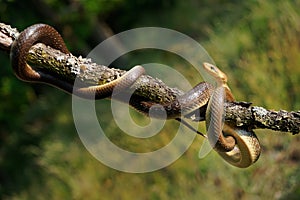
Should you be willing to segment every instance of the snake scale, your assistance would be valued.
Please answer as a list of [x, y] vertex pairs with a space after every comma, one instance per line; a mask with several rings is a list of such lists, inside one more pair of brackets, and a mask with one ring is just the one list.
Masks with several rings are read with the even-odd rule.
[[[166, 112], [168, 119], [176, 119], [195, 131], [199, 133], [179, 117], [181, 117], [208, 104], [206, 113], [207, 135], [209, 141], [212, 146], [226, 161], [235, 166], [243, 168], [252, 165], [258, 158], [260, 154], [260, 147], [259, 142], [253, 131], [244, 130], [223, 123], [224, 101], [234, 101], [233, 96], [227, 84], [227, 76], [215, 66], [204, 62], [203, 67], [211, 77], [211, 78], [217, 82], [217, 87], [207, 82], [201, 82], [189, 91], [178, 97], [174, 101], [157, 106], [157, 103], [144, 98], [132, 96], [129, 103], [136, 109], [144, 114], [148, 115], [150, 108], [154, 117], [160, 118], [162, 112]], [[20, 80], [31, 82], [39, 82], [52, 85], [69, 93], [85, 98], [92, 98], [99, 99], [111, 97], [112, 93], [121, 93], [135, 83], [138, 78], [145, 73], [144, 68], [139, 65], [134, 67], [122, 76], [115, 80], [102, 85], [89, 86], [85, 87], [76, 87], [71, 83], [67, 82], [61, 77], [55, 74], [39, 69], [32, 68], [26, 61], [29, 50], [35, 43], [43, 43], [68, 55], [69, 52], [60, 34], [51, 26], [44, 24], [35, 24], [22, 31], [11, 47], [11, 64], [15, 74]]]

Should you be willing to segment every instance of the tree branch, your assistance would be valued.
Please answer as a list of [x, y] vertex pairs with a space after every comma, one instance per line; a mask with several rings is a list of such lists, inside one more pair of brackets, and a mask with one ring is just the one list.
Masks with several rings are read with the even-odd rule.
[[[42, 44], [36, 44], [31, 48], [27, 61], [34, 67], [42, 69], [47, 69], [50, 73], [54, 73], [62, 77], [72, 84], [77, 77], [83, 84], [90, 85], [97, 85], [112, 81], [123, 75], [126, 71], [124, 70], [109, 68], [105, 66], [94, 63], [89, 58], [76, 57], [70, 54], [65, 54], [59, 51], [46, 46]], [[288, 112], [283, 110], [277, 111], [272, 111], [261, 107], [251, 106], [251, 103], [243, 102], [233, 102], [229, 103], [226, 103], [225, 116], [225, 121], [235, 126], [251, 129], [271, 129], [277, 131], [289, 132], [295, 134], [299, 133], [300, 125], [300, 111], [296, 111]], [[163, 104], [171, 102], [178, 96], [183, 94], [183, 91], [176, 88], [170, 88], [160, 80], [147, 75], [144, 75], [139, 78], [133, 86], [135, 96], [142, 99], [152, 101], [159, 104]], [[0, 48], [6, 52], [9, 52], [12, 44], [19, 34], [17, 30], [7, 25], [0, 23]], [[201, 121], [205, 120], [205, 107], [200, 109], [200, 112], [193, 112], [185, 116], [185, 117], [194, 121]]]
[[276, 131], [289, 132], [293, 134], [299, 133], [300, 121], [300, 111], [292, 111], [290, 112], [283, 110], [276, 111], [268, 110], [262, 107], [252, 106], [248, 106], [244, 104], [228, 103], [226, 106], [226, 120], [229, 122], [238, 126], [250, 127], [252, 129], [258, 129], [256, 128], [265, 129], [271, 129]]

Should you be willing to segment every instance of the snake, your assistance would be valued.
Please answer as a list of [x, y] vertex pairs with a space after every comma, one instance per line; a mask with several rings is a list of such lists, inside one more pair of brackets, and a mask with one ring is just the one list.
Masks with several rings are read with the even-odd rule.
[[[240, 129], [222, 123], [222, 119], [224, 110], [224, 98], [228, 101], [234, 101], [233, 96], [227, 84], [227, 76], [215, 66], [204, 62], [203, 67], [214, 80], [218, 83], [216, 88], [213, 84], [206, 82], [201, 82], [191, 89], [171, 102], [158, 105], [156, 102], [151, 101], [146, 98], [133, 96], [130, 100], [130, 105], [144, 114], [148, 115], [150, 108], [154, 117], [159, 118], [162, 116], [162, 112], [166, 113], [168, 119], [176, 119], [194, 131], [202, 135], [204, 135], [193, 128], [181, 118], [191, 112], [207, 106], [206, 116], [208, 133], [207, 134], [208, 139], [212, 145], [216, 144], [214, 148], [226, 161], [235, 166], [240, 167], [247, 167], [254, 163], [258, 158], [260, 153], [260, 146], [257, 138], [253, 132], [248, 130]], [[40, 69], [35, 69], [26, 62], [29, 50], [35, 43], [43, 43], [66, 54], [70, 53], [65, 44], [60, 34], [52, 27], [46, 24], [35, 24], [22, 31], [12, 44], [10, 55], [12, 68], [16, 76], [23, 81], [45, 83], [58, 88], [68, 93], [74, 94], [82, 98], [95, 99], [100, 99], [110, 97], [117, 87], [117, 93], [124, 91], [134, 84], [141, 75], [145, 74], [144, 68], [139, 65], [135, 66], [120, 77], [114, 80], [104, 84], [84, 87], [75, 87], [73, 83], [68, 82], [58, 75], [49, 73]]]
[[227, 76], [218, 68], [216, 66], [209, 63], [204, 63], [203, 67], [206, 71], [210, 77], [214, 79], [216, 83], [216, 88], [210, 98], [207, 109], [206, 114], [206, 124], [208, 139], [210, 143], [222, 158], [231, 164], [237, 167], [244, 168], [248, 167], [257, 161], [260, 155], [261, 150], [259, 141], [257, 137], [253, 131], [231, 126], [227, 123], [223, 123], [224, 103], [225, 101], [232, 102], [235, 100], [227, 83]]

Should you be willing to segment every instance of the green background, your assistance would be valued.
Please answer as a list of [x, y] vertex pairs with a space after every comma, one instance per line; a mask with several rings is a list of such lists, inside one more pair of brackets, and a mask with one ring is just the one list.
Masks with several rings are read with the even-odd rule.
[[[203, 138], [197, 137], [186, 153], [170, 166], [155, 172], [140, 174], [131, 174], [117, 171], [102, 164], [89, 154], [81, 142], [75, 128], [72, 116], [71, 96], [50, 86], [23, 82], [15, 77], [10, 66], [8, 53], [2, 52], [0, 56], [1, 63], [0, 74], [0, 199], [226, 199], [296, 199], [300, 197], [300, 136], [266, 130], [255, 130], [262, 146], [262, 154], [257, 163], [246, 169], [238, 169], [227, 164], [214, 151], [204, 159], [198, 159], [198, 151]], [[0, 0], [0, 21], [22, 30], [35, 23], [46, 23], [55, 27], [63, 36], [71, 52], [75, 55], [87, 55], [96, 45], [111, 35], [133, 28], [151, 26], [170, 28], [188, 35], [202, 44], [217, 64], [228, 76], [230, 86], [237, 100], [252, 102], [256, 105], [276, 110], [299, 110], [300, 74], [300, 39], [298, 38], [300, 30], [300, 2], [291, 0], [283, 1], [262, 0], [258, 1], [188, 0], [184, 1], [176, 0], [155, 1], [145, 0], [138, 1], [120, 0], [107, 1], [101, 0], [71, 0], [67, 1], [55, 0], [31, 0], [27, 1], [7, 0]], [[98, 117], [105, 123], [112, 134], [108, 136], [117, 144], [136, 151], [145, 151], [162, 146], [170, 141], [177, 129], [177, 122], [169, 121], [158, 137], [141, 142], [125, 136], [114, 124], [111, 116], [102, 115]], [[121, 61], [119, 66], [129, 67], [136, 63], [158, 62], [170, 65], [179, 70], [185, 68], [186, 63], [165, 52], [157, 51], [135, 52]], [[199, 82], [189, 70], [184, 70], [185, 75], [195, 83]], [[148, 120], [133, 112], [137, 121], [143, 123]], [[109, 100], [103, 100], [103, 104], [109, 105]], [[204, 122], [199, 129], [204, 132]]]

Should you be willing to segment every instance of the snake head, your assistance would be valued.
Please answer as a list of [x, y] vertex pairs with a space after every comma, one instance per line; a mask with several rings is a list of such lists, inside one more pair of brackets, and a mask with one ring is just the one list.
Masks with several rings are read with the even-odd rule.
[[204, 62], [203, 65], [203, 66], [207, 73], [208, 73], [212, 76], [217, 80], [218, 80], [223, 83], [221, 84], [226, 84], [227, 82], [227, 78], [226, 74], [222, 72], [219, 68], [212, 64]]

